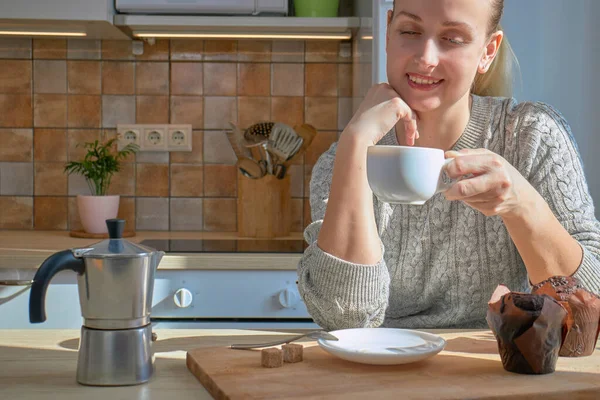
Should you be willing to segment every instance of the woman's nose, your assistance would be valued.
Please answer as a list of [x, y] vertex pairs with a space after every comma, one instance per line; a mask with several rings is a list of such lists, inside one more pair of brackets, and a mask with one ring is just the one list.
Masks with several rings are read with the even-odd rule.
[[425, 68], [429, 68], [437, 66], [439, 58], [437, 46], [433, 40], [426, 40], [423, 45], [420, 52], [416, 54], [415, 58], [415, 62], [421, 67]]

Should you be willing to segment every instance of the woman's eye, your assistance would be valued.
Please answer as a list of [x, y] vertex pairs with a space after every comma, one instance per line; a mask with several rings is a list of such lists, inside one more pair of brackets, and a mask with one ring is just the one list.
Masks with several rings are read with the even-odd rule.
[[403, 35], [418, 35], [418, 32], [412, 31], [400, 31], [400, 34]]
[[453, 44], [460, 45], [466, 44], [465, 43], [463, 40], [455, 38], [447, 37], [444, 38], [444, 39]]

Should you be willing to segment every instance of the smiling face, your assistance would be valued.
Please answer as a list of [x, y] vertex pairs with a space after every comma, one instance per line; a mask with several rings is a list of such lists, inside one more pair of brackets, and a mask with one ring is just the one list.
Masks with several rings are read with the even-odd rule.
[[485, 72], [493, 59], [502, 38], [502, 33], [496, 32], [490, 36], [488, 31], [492, 10], [491, 0], [396, 0], [394, 12], [388, 14], [387, 47], [387, 73], [389, 83], [412, 109], [419, 112], [429, 111], [442, 107], [450, 107], [468, 94], [476, 74]]

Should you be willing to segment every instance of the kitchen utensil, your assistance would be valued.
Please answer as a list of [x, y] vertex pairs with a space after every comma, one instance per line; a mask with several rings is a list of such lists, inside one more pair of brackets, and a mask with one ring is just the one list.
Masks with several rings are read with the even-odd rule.
[[275, 154], [281, 163], [285, 162], [291, 158], [300, 148], [302, 146], [303, 140], [300, 136], [298, 136], [292, 128], [284, 124], [276, 123], [272, 129], [268, 141], [268, 147], [271, 152]]
[[153, 336], [150, 323], [150, 315], [155, 272], [165, 252], [132, 243], [122, 238], [125, 221], [120, 219], [106, 220], [110, 238], [88, 247], [65, 250], [54, 254], [45, 260], [35, 274], [30, 294], [29, 313], [31, 323], [40, 323], [46, 321], [45, 306], [45, 296], [49, 283], [55, 274], [64, 270], [71, 270], [77, 273], [79, 301], [84, 322], [82, 327], [77, 367], [77, 382], [86, 385], [111, 386], [140, 384], [149, 380], [154, 371], [151, 343]]
[[297, 135], [303, 138], [303, 142], [300, 148], [297, 153], [286, 162], [286, 167], [294, 159], [292, 158], [302, 155], [306, 150], [310, 146], [317, 134], [317, 130], [313, 126], [309, 124], [304, 124], [293, 127]]
[[318, 338], [318, 345], [329, 353], [343, 359], [359, 363], [378, 365], [387, 365], [404, 364], [422, 360], [435, 355], [444, 349], [446, 343], [444, 339], [439, 336], [430, 333], [413, 330], [388, 328], [357, 328], [355, 329], [346, 329], [330, 332], [340, 340], [332, 341], [325, 338]]
[[244, 157], [238, 160], [236, 164], [240, 171], [246, 176], [252, 179], [257, 179], [261, 178], [265, 175], [267, 170], [266, 163], [264, 160], [257, 161], [253, 159]]
[[260, 122], [250, 126], [244, 133], [244, 137], [247, 139], [250, 139], [255, 136], [259, 136], [264, 139], [268, 138], [273, 127], [275, 123], [273, 122]]
[[269, 347], [289, 343], [303, 338], [320, 339], [325, 339], [331, 341], [336, 341], [339, 339], [332, 334], [322, 330], [317, 330], [319, 331], [314, 331], [280, 340], [272, 341], [266, 343], [252, 344], [233, 344], [229, 347], [232, 349], [251, 349]]
[[[250, 136], [251, 139], [245, 138], [245, 142], [244, 146], [247, 148], [255, 148], [262, 149], [261, 157], [260, 161], [266, 162], [267, 170], [267, 174], [273, 174], [273, 162], [267, 149], [268, 139], [265, 139], [261, 136], [256, 135], [254, 136]], [[264, 158], [262, 157], [264, 153]]]
[[244, 147], [244, 136], [240, 129], [233, 122], [229, 122], [232, 129], [231, 131], [227, 131], [226, 133], [228, 140], [238, 159], [245, 158], [252, 158], [252, 154], [248, 149]]

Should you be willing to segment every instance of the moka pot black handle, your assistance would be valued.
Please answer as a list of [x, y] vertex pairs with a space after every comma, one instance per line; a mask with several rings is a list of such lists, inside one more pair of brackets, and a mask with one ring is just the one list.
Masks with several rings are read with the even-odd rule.
[[45, 260], [38, 269], [34, 277], [30, 293], [29, 310], [29, 318], [31, 323], [40, 323], [46, 321], [45, 302], [46, 292], [50, 281], [56, 273], [65, 270], [70, 269], [81, 275], [85, 269], [85, 263], [83, 258], [76, 258], [71, 250], [65, 250], [54, 254]]

